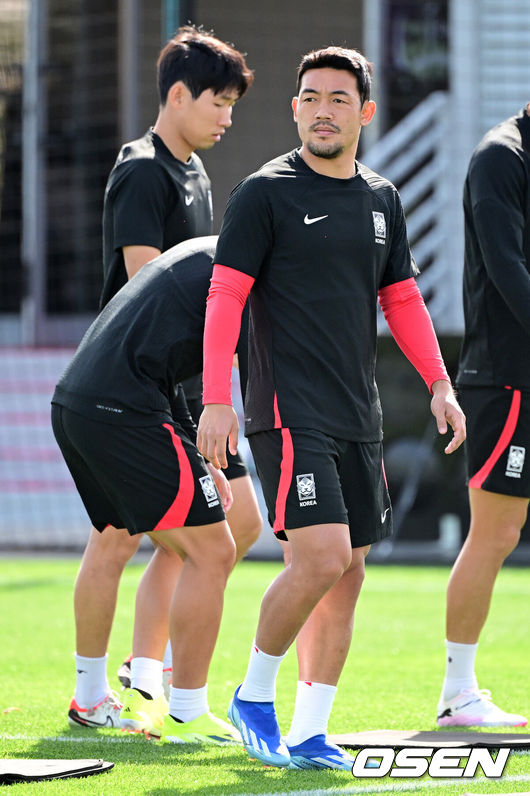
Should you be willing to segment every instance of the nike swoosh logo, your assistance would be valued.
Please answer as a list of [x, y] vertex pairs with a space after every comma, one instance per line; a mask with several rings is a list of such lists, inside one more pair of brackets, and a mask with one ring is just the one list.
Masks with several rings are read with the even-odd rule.
[[195, 197], [187, 195], [185, 197], [185, 202], [186, 206], [187, 206], [191, 205]]
[[304, 224], [309, 225], [315, 223], [328, 217], [328, 215], [324, 215], [319, 217], [311, 218], [310, 219], [306, 213], [306, 215], [304, 219]]
[[385, 511], [381, 513], [381, 523], [383, 524], [385, 522], [386, 516], [389, 510], [389, 507], [387, 507]]
[[470, 701], [461, 705], [457, 706], [455, 706], [454, 710], [455, 712], [471, 705], [480, 701], [479, 699], [471, 699]]

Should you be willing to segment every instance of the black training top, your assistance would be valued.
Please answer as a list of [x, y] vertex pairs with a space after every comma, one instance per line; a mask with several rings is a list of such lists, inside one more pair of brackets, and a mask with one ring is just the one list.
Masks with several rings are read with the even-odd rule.
[[457, 384], [484, 386], [492, 385], [530, 389], [530, 115], [523, 109], [519, 114], [499, 124], [485, 135], [471, 158], [464, 190], [465, 236], [464, 296], [465, 334], [457, 379]]
[[248, 383], [245, 409], [247, 434], [282, 426], [314, 428], [346, 440], [375, 441], [382, 438], [381, 406], [375, 381], [377, 292], [381, 287], [413, 277], [418, 271], [411, 257], [400, 199], [394, 185], [359, 163], [356, 176], [345, 180], [322, 176], [307, 166], [296, 150], [271, 161], [236, 187], [229, 200], [214, 260], [257, 278], [250, 294], [251, 321]]
[[145, 266], [127, 283], [105, 307], [87, 331], [72, 360], [59, 380], [52, 401], [87, 416], [104, 422], [134, 425], [150, 425], [174, 419], [186, 427], [187, 409], [184, 401], [180, 414], [176, 417], [172, 396], [179, 381], [202, 371], [202, 346], [206, 300], [209, 287], [216, 235], [186, 241], [167, 251]]
[[100, 300], [100, 308], [104, 306], [128, 280], [121, 247], [133, 245], [153, 246], [163, 252], [188, 238], [212, 235], [213, 220], [210, 182], [199, 157], [193, 153], [188, 162], [184, 163], [175, 158], [157, 134], [150, 129], [142, 138], [124, 145], [109, 176], [105, 193], [103, 217], [103, 251], [104, 283]]

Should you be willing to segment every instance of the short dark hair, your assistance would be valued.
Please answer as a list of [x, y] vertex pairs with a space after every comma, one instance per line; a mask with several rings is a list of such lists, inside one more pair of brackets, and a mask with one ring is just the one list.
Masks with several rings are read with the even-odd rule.
[[361, 104], [370, 99], [371, 81], [373, 66], [358, 50], [334, 46], [325, 48], [311, 51], [303, 56], [297, 71], [297, 95], [299, 91], [303, 75], [310, 69], [329, 68], [348, 71], [356, 77]]
[[174, 36], [161, 50], [157, 63], [158, 87], [160, 102], [165, 105], [169, 90], [174, 83], [181, 81], [186, 85], [195, 100], [204, 90], [211, 89], [216, 94], [228, 89], [236, 90], [239, 99], [252, 83], [254, 78], [253, 72], [247, 67], [244, 56], [230, 44], [223, 42], [214, 36], [212, 32], [205, 32], [201, 29], [188, 25], [179, 28]]

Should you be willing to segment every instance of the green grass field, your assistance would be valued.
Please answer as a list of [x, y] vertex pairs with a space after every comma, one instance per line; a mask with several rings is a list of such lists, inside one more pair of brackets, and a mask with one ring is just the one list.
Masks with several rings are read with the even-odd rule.
[[[347, 771], [292, 771], [267, 768], [249, 759], [241, 748], [187, 747], [165, 744], [115, 730], [95, 731], [69, 728], [66, 715], [74, 684], [72, 592], [78, 561], [73, 559], [6, 558], [0, 562], [0, 758], [102, 758], [116, 763], [112, 771], [95, 777], [13, 785], [3, 790], [8, 796], [62, 794], [148, 794], [152, 796], [186, 795], [277, 794], [438, 793], [442, 794], [530, 792], [530, 754], [512, 753], [501, 781], [478, 776], [471, 780], [354, 779]], [[444, 605], [448, 568], [370, 566], [358, 607], [353, 645], [339, 688], [329, 729], [333, 733], [381, 729], [434, 730], [434, 717], [444, 669]], [[507, 709], [530, 715], [529, 636], [530, 575], [526, 569], [504, 569], [498, 579], [494, 603], [482, 640], [478, 661], [479, 684], [492, 690], [495, 701]], [[223, 623], [209, 678], [209, 707], [223, 718], [234, 688], [244, 675], [262, 593], [281, 565], [272, 563], [242, 562], [233, 573], [227, 590]], [[115, 670], [130, 650], [135, 591], [144, 564], [129, 565], [123, 579], [109, 657], [109, 678], [113, 687], [118, 686]], [[296, 659], [292, 649], [282, 667], [278, 681], [277, 711], [281, 727], [286, 733], [293, 708], [296, 682]]]

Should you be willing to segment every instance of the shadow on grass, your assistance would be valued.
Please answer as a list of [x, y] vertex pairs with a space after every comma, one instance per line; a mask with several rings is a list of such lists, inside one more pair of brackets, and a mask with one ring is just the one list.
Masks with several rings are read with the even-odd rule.
[[[178, 792], [179, 796], [236, 796], [240, 794], [254, 794], [319, 788], [337, 791], [337, 787], [353, 784], [351, 775], [346, 772], [289, 770], [269, 767], [249, 758], [241, 746], [235, 745], [217, 746], [168, 744], [149, 740], [139, 734], [121, 733], [113, 730], [91, 731], [89, 737], [85, 731], [74, 729], [62, 736], [35, 741], [23, 752], [13, 753], [11, 757], [50, 759], [101, 759], [115, 763], [115, 768], [105, 774], [106, 792], [112, 786], [110, 778], [122, 770], [121, 765], [168, 767], [162, 775], [167, 778], [168, 770], [174, 782], [167, 786], [153, 778], [152, 786], [142, 790], [141, 773], [131, 770], [130, 790], [150, 796], [171, 796]], [[68, 733], [72, 740], [63, 740]], [[125, 792], [119, 787], [119, 793]]]

